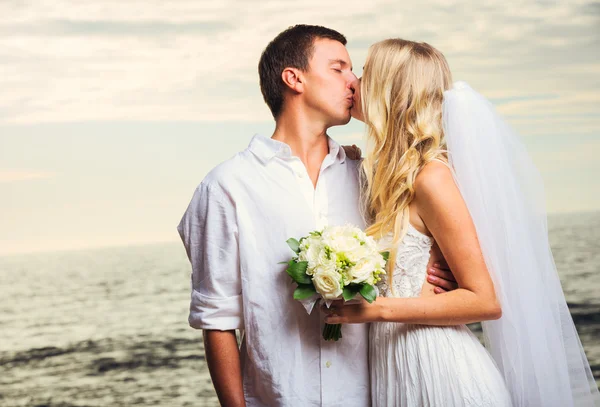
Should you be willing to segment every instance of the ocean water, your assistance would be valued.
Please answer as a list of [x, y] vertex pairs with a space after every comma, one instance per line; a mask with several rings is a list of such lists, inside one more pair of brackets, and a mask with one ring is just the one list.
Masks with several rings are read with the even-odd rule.
[[[203, 406], [218, 406], [204, 358], [201, 333], [187, 326], [189, 291], [189, 264], [181, 244], [168, 244], [0, 257], [0, 406]], [[549, 218], [551, 244], [567, 300], [598, 384], [600, 381], [600, 279], [600, 212], [554, 216]]]

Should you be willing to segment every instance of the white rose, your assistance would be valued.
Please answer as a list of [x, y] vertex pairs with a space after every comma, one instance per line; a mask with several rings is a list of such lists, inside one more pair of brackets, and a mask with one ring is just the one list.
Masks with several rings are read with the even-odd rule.
[[301, 251], [303, 251], [307, 250], [309, 246], [315, 243], [320, 244], [322, 240], [321, 236], [315, 235], [310, 235], [305, 238], [303, 238], [301, 244], [300, 242], [300, 247]]
[[336, 271], [336, 260], [331, 253], [328, 256], [328, 250], [326, 250], [324, 246], [321, 246], [317, 261], [317, 267], [327, 270], [332, 271]]
[[353, 250], [347, 253], [347, 257], [351, 262], [356, 263], [363, 258], [368, 257], [371, 252], [367, 247], [363, 245], [364, 246], [360, 246], [355, 250]]
[[386, 262], [382, 254], [378, 252], [373, 252], [369, 257], [373, 263], [374, 263], [377, 268], [384, 268], [386, 263]]
[[372, 251], [378, 251], [378, 245], [374, 238], [371, 236], [366, 236], [364, 240], [367, 248]]
[[358, 250], [362, 247], [360, 240], [356, 238], [357, 237], [353, 234], [347, 233], [344, 237], [342, 244], [341, 251], [348, 253]]
[[357, 239], [364, 242], [365, 241], [369, 238], [368, 237], [364, 231], [360, 229], [356, 228], [353, 228], [352, 230]]
[[377, 267], [375, 263], [372, 258], [366, 258], [362, 259], [354, 266], [349, 270], [350, 283], [361, 283], [366, 282], [372, 284], [373, 278], [373, 273]]
[[340, 282], [340, 276], [335, 270], [333, 271], [325, 269], [317, 268], [313, 276], [313, 283], [317, 291], [324, 299], [328, 300], [332, 300], [336, 299], [341, 295], [343, 291], [342, 286]]
[[341, 234], [341, 230], [337, 227], [328, 227], [326, 228], [325, 228], [322, 234], [322, 240], [324, 245], [328, 246], [335, 251], [334, 247], [336, 244], [335, 242], [340, 238]]
[[322, 249], [322, 246], [318, 244], [312, 243], [307, 252], [307, 259], [309, 264], [307, 265], [312, 269], [318, 266], [319, 255]]
[[319, 263], [319, 255], [321, 251], [323, 246], [320, 237], [316, 236], [310, 236], [302, 241], [300, 248], [301, 250], [298, 256], [298, 261], [307, 261], [308, 265], [306, 273], [311, 276], [314, 272], [315, 267], [317, 267]]
[[334, 235], [336, 236], [332, 240], [330, 247], [336, 252], [349, 253], [359, 249], [361, 247], [360, 243], [353, 235], [345, 234]]

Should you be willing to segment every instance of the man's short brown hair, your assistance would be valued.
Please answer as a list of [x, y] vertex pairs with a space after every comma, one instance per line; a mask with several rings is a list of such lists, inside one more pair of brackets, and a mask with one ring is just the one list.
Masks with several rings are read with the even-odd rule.
[[281, 75], [284, 69], [290, 67], [304, 71], [308, 70], [310, 59], [314, 51], [314, 41], [321, 38], [334, 40], [346, 45], [347, 41], [342, 34], [334, 30], [320, 26], [302, 24], [293, 26], [280, 33], [276, 38], [271, 41], [262, 53], [258, 66], [261, 92], [275, 119], [277, 119], [282, 109], [284, 100], [283, 93], [285, 88]]

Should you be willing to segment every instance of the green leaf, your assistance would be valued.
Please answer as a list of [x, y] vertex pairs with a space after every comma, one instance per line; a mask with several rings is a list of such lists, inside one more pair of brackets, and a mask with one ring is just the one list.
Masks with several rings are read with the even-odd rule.
[[288, 268], [287, 267], [286, 272], [291, 276], [293, 280], [299, 284], [312, 284], [312, 280], [310, 278], [306, 273], [307, 265], [308, 267], [308, 261], [296, 262], [291, 261]]
[[360, 293], [365, 300], [370, 303], [372, 303], [376, 298], [376, 291], [374, 287], [372, 285], [368, 284], [364, 284], [360, 289]]
[[343, 294], [342, 294], [345, 301], [348, 301], [352, 299], [356, 296], [356, 294], [360, 292], [361, 286], [362, 285], [353, 284], [349, 284], [343, 288]]
[[301, 300], [312, 297], [316, 292], [316, 290], [313, 284], [299, 284], [297, 288], [296, 288], [292, 297], [297, 300]]
[[291, 249], [296, 253], [298, 254], [300, 251], [300, 247], [299, 249], [300, 244], [297, 239], [291, 238], [286, 241], [286, 242]]
[[390, 255], [389, 251], [385, 251], [380, 253], [383, 257], [386, 262], [389, 260], [389, 253]]

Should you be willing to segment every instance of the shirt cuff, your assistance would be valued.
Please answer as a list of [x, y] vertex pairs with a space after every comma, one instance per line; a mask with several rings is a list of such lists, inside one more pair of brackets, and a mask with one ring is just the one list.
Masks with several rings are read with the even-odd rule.
[[209, 297], [202, 294], [196, 290], [192, 290], [189, 319], [188, 319], [190, 326], [196, 329], [223, 330], [243, 329], [244, 325], [242, 307], [242, 295], [220, 298]]

